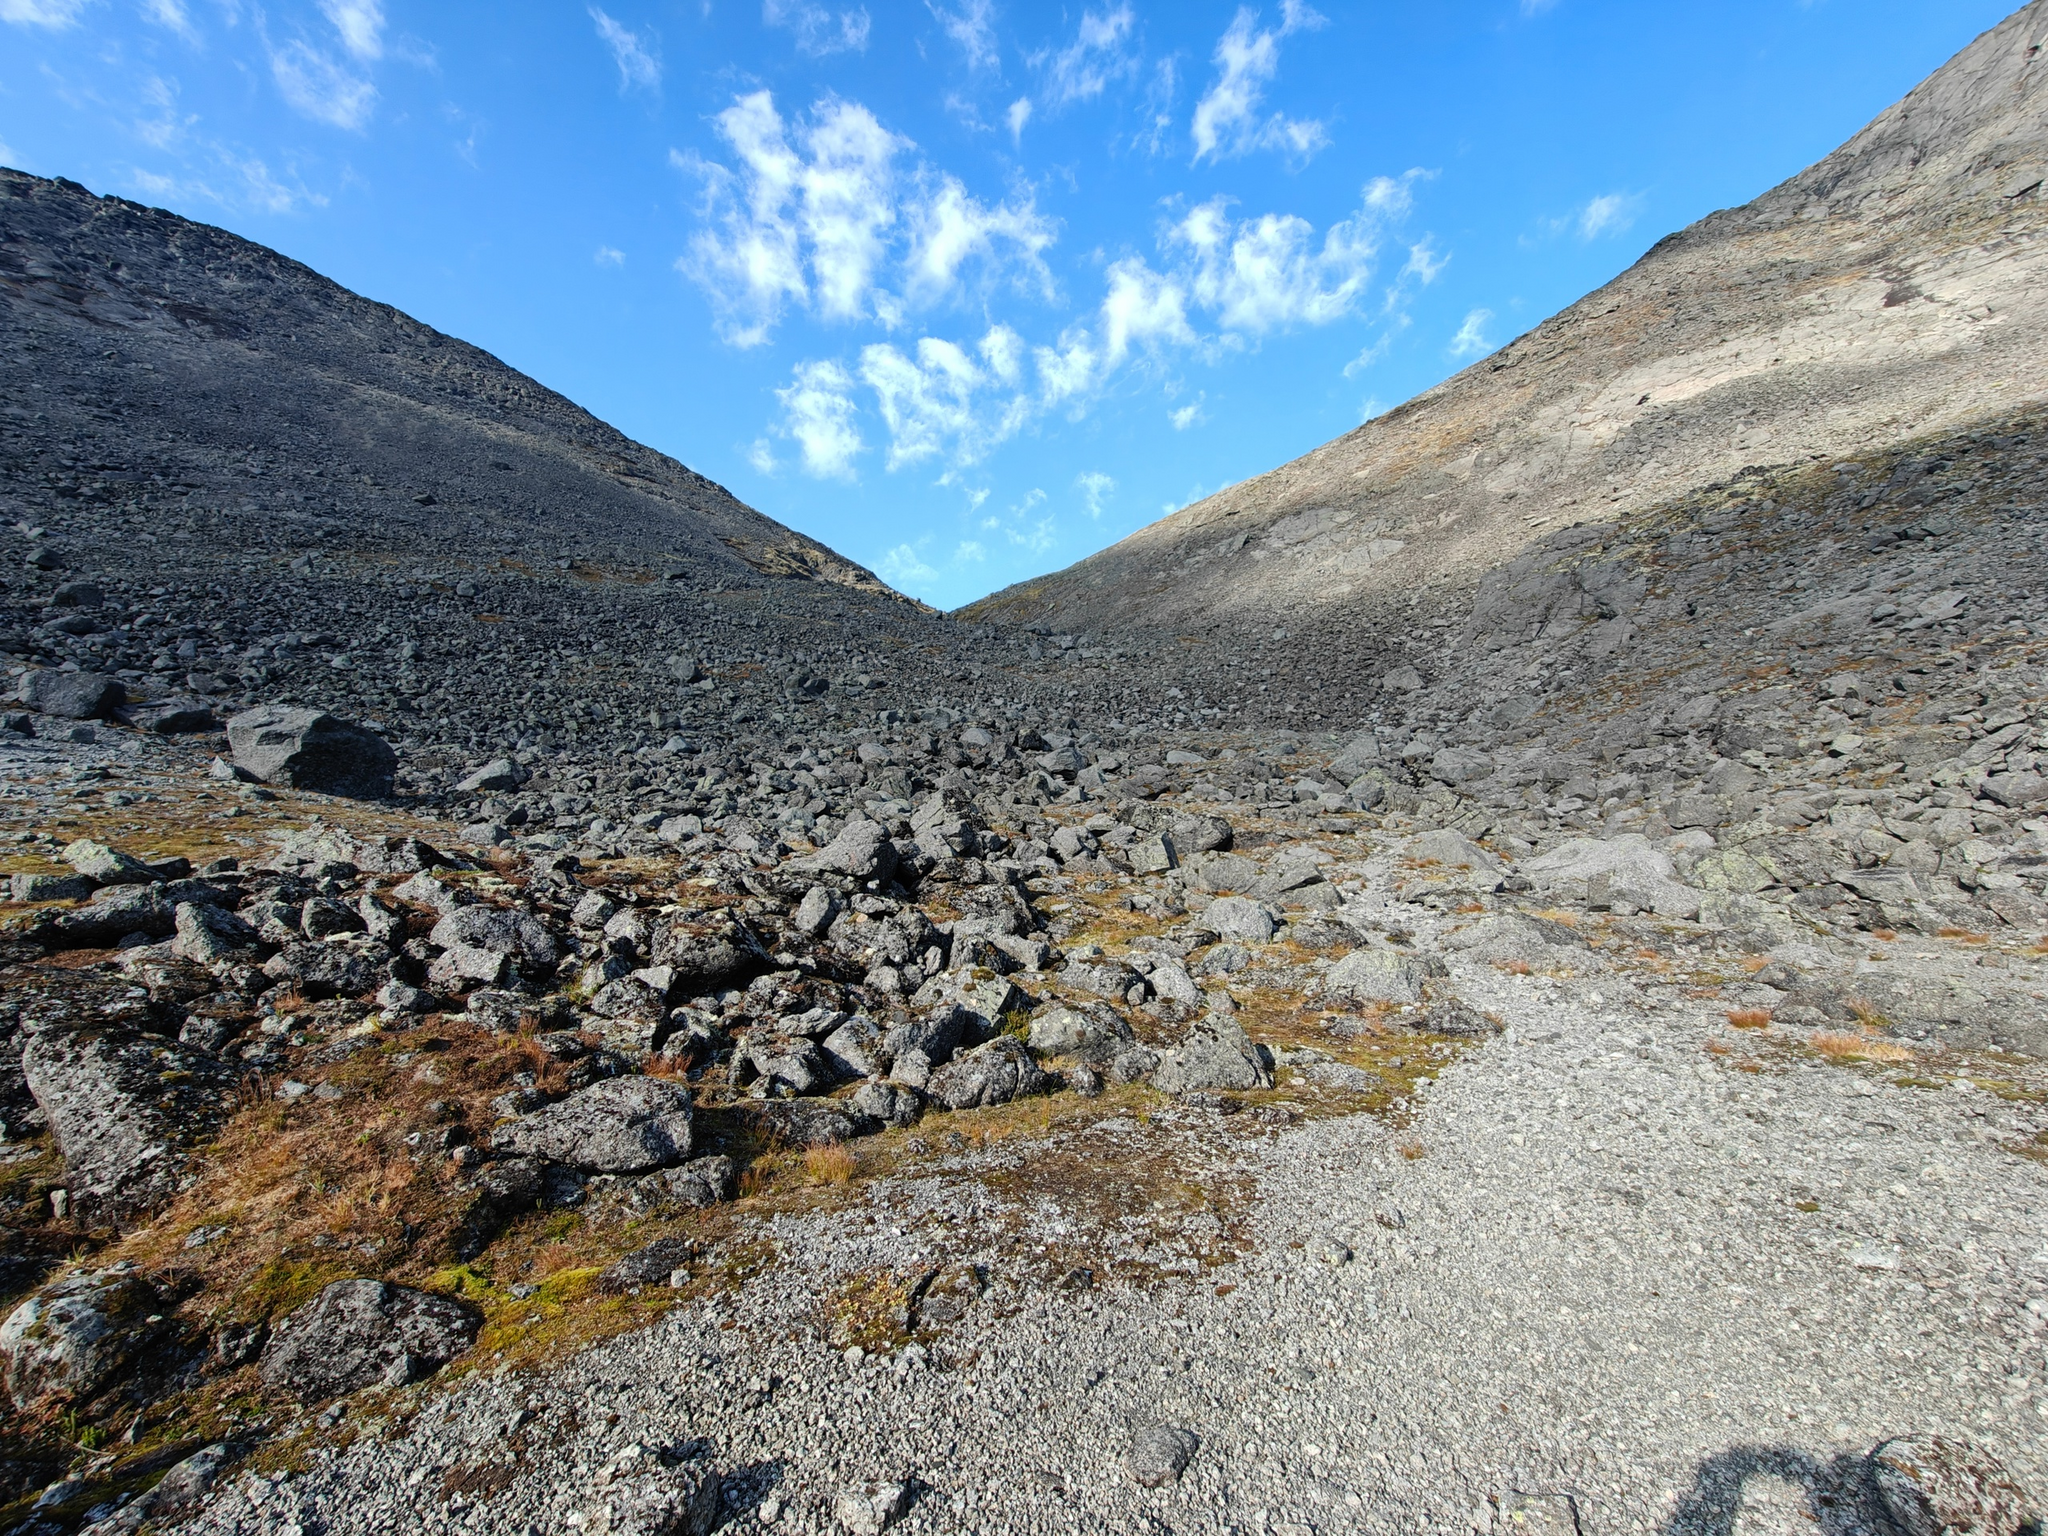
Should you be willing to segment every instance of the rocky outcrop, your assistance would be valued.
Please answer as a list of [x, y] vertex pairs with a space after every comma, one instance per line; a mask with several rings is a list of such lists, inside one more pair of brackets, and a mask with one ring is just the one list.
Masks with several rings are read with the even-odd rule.
[[392, 794], [398, 757], [388, 743], [376, 733], [318, 710], [269, 705], [238, 713], [228, 721], [228, 734], [238, 768], [263, 782], [351, 798], [386, 798]]
[[658, 1077], [628, 1076], [595, 1083], [561, 1102], [502, 1125], [493, 1133], [492, 1142], [499, 1151], [549, 1160], [591, 1172], [632, 1173], [676, 1166], [688, 1160], [692, 1145], [692, 1101], [688, 1090]]
[[19, 1305], [0, 1326], [0, 1366], [8, 1393], [17, 1407], [27, 1407], [47, 1397], [86, 1401], [107, 1388], [164, 1329], [165, 1299], [131, 1264], [117, 1264], [104, 1270], [76, 1272], [50, 1284]]
[[472, 1346], [482, 1321], [472, 1307], [443, 1296], [371, 1279], [333, 1281], [316, 1298], [274, 1322], [258, 1368], [265, 1385], [312, 1402], [377, 1385], [400, 1386], [425, 1378]]

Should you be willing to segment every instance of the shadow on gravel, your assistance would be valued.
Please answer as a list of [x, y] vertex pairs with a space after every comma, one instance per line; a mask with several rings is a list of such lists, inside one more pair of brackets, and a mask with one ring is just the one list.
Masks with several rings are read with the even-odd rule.
[[1873, 1498], [1862, 1453], [1840, 1453], [1823, 1462], [1803, 1451], [1785, 1445], [1735, 1446], [1700, 1463], [1691, 1489], [1661, 1529], [1664, 1536], [1734, 1536], [1742, 1512], [1745, 1487], [1755, 1477], [1781, 1479], [1801, 1486], [1820, 1536], [1872, 1536], [1890, 1529]]

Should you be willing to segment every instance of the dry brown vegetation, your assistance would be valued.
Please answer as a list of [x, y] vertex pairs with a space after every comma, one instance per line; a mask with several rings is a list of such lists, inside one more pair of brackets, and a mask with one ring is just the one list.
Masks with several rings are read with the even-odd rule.
[[1817, 1031], [1808, 1036], [1807, 1043], [1826, 1058], [1839, 1061], [1859, 1060], [1893, 1063], [1911, 1061], [1915, 1055], [1910, 1049], [1895, 1042], [1864, 1033], [1840, 1031]]

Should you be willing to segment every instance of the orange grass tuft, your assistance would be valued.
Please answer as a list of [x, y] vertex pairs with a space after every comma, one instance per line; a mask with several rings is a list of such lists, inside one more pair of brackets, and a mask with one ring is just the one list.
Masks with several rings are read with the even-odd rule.
[[1911, 1061], [1913, 1054], [1911, 1050], [1894, 1042], [1866, 1034], [1843, 1031], [1818, 1031], [1808, 1037], [1808, 1043], [1828, 1059], [1837, 1061], [1858, 1060], [1897, 1063]]
[[858, 1167], [857, 1159], [852, 1151], [842, 1144], [809, 1147], [802, 1157], [807, 1175], [813, 1182], [838, 1185], [850, 1183]]
[[1731, 1026], [1740, 1029], [1760, 1029], [1768, 1027], [1772, 1021], [1773, 1015], [1771, 1010], [1766, 1008], [1743, 1008], [1726, 1010], [1725, 1016]]

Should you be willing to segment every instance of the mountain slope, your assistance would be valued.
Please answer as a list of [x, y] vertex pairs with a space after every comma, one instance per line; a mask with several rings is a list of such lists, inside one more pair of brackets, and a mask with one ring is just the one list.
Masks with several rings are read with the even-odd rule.
[[1717, 213], [1660, 243], [1627, 273], [1454, 378], [1296, 461], [1190, 506], [1063, 572], [1008, 588], [967, 608], [968, 616], [1063, 628], [1259, 627], [1275, 618], [1340, 630], [1385, 615], [1444, 583], [1465, 590], [1563, 526], [1622, 518], [1729, 479], [1745, 468], [1838, 459], [1995, 417], [2048, 395], [2048, 321], [2036, 299], [2048, 277], [2040, 236], [2047, 225], [2048, 5], [2036, 0], [1986, 34], [1834, 154], [1743, 208]]
[[63, 470], [90, 482], [166, 476], [172, 495], [232, 498], [227, 518], [251, 513], [362, 551], [533, 554], [677, 567], [703, 578], [805, 577], [877, 593], [889, 591], [872, 573], [761, 515], [667, 456], [641, 446], [478, 348], [453, 339], [240, 237], [75, 185], [0, 169], [0, 310], [16, 340], [0, 353], [0, 385], [19, 475]]

